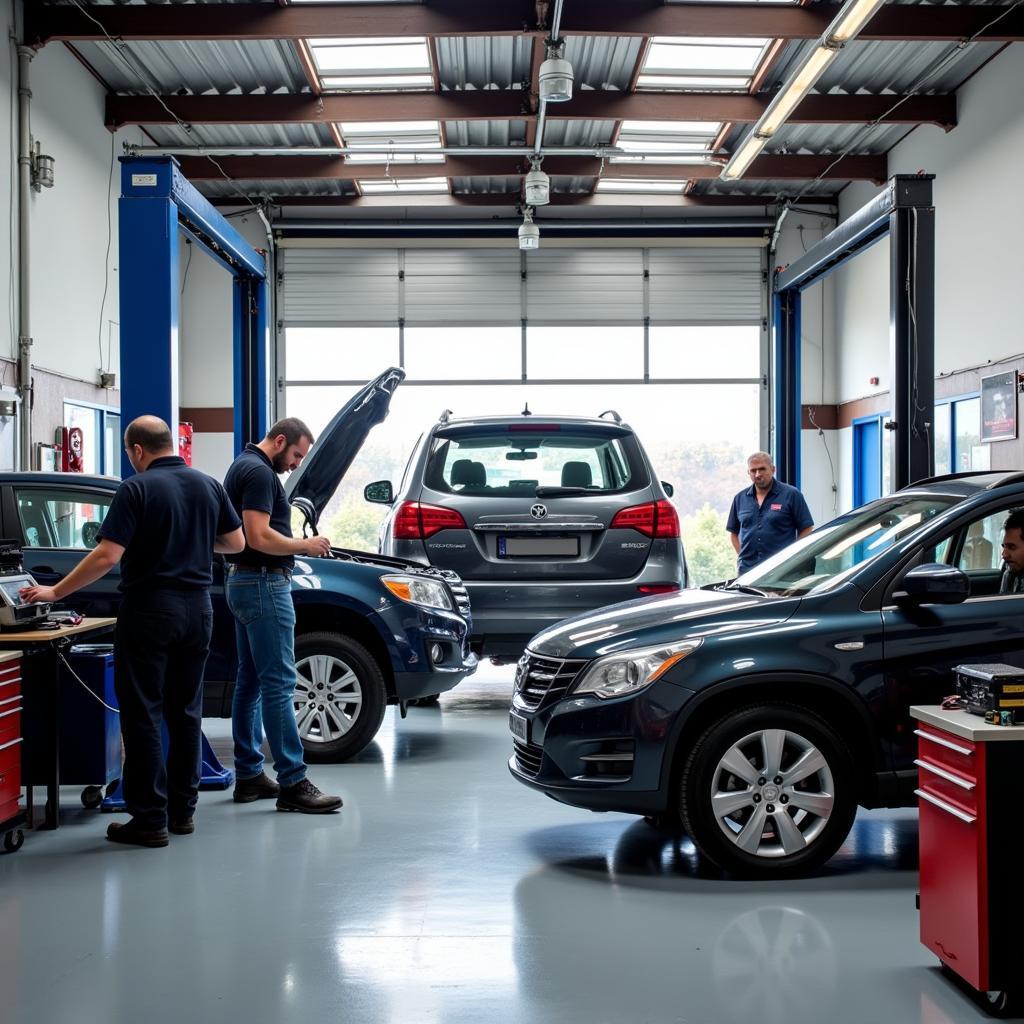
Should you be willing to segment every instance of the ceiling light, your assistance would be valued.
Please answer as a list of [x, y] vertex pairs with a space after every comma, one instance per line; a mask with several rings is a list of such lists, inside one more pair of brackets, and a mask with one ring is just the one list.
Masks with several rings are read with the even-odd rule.
[[550, 200], [550, 177], [540, 169], [539, 162], [533, 159], [531, 169], [525, 176], [525, 200], [528, 206], [539, 206], [548, 204]]
[[788, 118], [795, 108], [805, 97], [824, 70], [837, 54], [834, 50], [824, 46], [820, 46], [811, 52], [805, 62], [791, 80], [776, 95], [766, 109], [756, 129], [759, 136], [768, 137], [775, 133]]
[[539, 248], [540, 240], [540, 233], [539, 228], [533, 221], [532, 216], [533, 212], [531, 208], [527, 207], [524, 211], [524, 219], [522, 224], [518, 230], [518, 246], [520, 250], [531, 250]]
[[541, 101], [554, 102], [566, 102], [572, 98], [573, 80], [573, 70], [571, 64], [563, 58], [563, 43], [555, 43], [547, 46], [547, 57], [540, 66], [539, 79], [539, 97]]
[[751, 132], [734, 153], [726, 167], [722, 171], [720, 176], [724, 179], [738, 179], [744, 174], [763, 147], [765, 140]]
[[855, 0], [852, 4], [845, 8], [833, 21], [826, 32], [826, 37], [837, 43], [842, 44], [857, 36], [864, 26], [883, 4], [885, 0]]

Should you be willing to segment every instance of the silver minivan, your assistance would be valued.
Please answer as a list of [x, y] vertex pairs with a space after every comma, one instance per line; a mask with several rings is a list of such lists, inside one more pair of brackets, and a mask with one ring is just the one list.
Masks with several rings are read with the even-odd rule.
[[499, 660], [519, 658], [531, 636], [561, 619], [615, 603], [682, 589], [688, 582], [678, 516], [670, 498], [672, 487], [658, 480], [633, 430], [612, 411], [594, 419], [530, 414], [457, 419], [446, 413], [417, 443], [397, 492], [389, 480], [369, 484], [363, 493], [367, 500], [391, 506], [380, 530], [379, 549], [384, 554], [425, 561], [458, 572], [468, 590], [472, 609], [474, 649]]

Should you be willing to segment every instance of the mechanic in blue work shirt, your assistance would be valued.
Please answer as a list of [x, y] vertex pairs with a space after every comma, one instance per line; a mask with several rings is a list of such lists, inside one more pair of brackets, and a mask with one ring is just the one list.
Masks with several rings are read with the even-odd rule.
[[747, 459], [747, 467], [752, 486], [738, 493], [733, 499], [726, 526], [733, 546], [738, 555], [738, 570], [742, 574], [783, 549], [796, 539], [810, 532], [813, 527], [813, 521], [805, 500], [798, 489], [774, 479], [775, 466], [767, 452], [756, 452]]

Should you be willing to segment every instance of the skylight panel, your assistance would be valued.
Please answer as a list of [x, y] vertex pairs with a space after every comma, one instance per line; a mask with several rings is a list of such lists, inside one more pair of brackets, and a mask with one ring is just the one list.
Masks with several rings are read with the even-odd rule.
[[[405, 164], [428, 163], [444, 163], [444, 154], [429, 152], [441, 149], [442, 141], [439, 121], [426, 121], [384, 122], [342, 122], [337, 124], [347, 147], [361, 152], [347, 154], [346, 161], [354, 163], [398, 163]], [[394, 146], [403, 147], [417, 146], [422, 152], [416, 153], [397, 153], [389, 150]]]
[[684, 153], [696, 156], [708, 153], [721, 127], [721, 122], [623, 120], [616, 145], [626, 153], [610, 157], [612, 163], [641, 162], [673, 163], [677, 158], [673, 156], [658, 156], [662, 152]]
[[360, 179], [358, 183], [362, 191], [366, 195], [399, 194], [427, 194], [448, 193], [447, 177], [436, 178], [402, 179]]
[[596, 192], [627, 194], [681, 194], [688, 183], [685, 179], [666, 179], [662, 178], [654, 179], [632, 178], [600, 178], [597, 183]]
[[324, 38], [308, 40], [308, 45], [324, 89], [358, 91], [416, 89], [428, 89], [433, 87], [429, 50], [426, 37], [398, 38], [383, 37], [360, 39], [338, 39]]
[[649, 47], [636, 87], [653, 89], [694, 88], [744, 90], [749, 88], [753, 76], [768, 48], [769, 40], [725, 37], [655, 37]]

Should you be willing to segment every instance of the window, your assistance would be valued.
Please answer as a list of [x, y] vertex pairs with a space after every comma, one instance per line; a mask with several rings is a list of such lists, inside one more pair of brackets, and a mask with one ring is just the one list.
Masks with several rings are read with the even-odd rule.
[[980, 396], [952, 402], [952, 407], [954, 450], [954, 472], [964, 472], [976, 469], [988, 469], [989, 448], [981, 445], [980, 437], [981, 427], [981, 407]]
[[530, 424], [517, 422], [510, 427], [496, 427], [478, 433], [462, 430], [437, 436], [427, 465], [426, 482], [431, 489], [452, 493], [465, 493], [481, 497], [526, 495], [533, 497], [538, 487], [571, 488], [594, 493], [621, 491], [628, 485], [642, 486], [633, 480], [642, 472], [630, 464], [629, 451], [621, 438], [598, 434], [564, 433], [538, 423], [535, 433]]
[[697, 37], [654, 37], [650, 46], [637, 82], [637, 89], [715, 89], [733, 91], [747, 91], [750, 87], [753, 75], [767, 50], [769, 39]]
[[934, 426], [934, 462], [936, 474], [944, 474], [952, 471], [951, 466], [951, 403], [936, 404], [933, 418]]
[[610, 177], [603, 177], [598, 179], [596, 192], [623, 194], [681, 194], [689, 182], [685, 179], [618, 178]]
[[597, 326], [590, 327], [565, 325], [557, 327], [529, 326], [527, 331], [528, 375], [530, 379], [587, 379], [592, 378], [641, 380], [643, 375], [643, 328], [638, 326], [607, 327]]
[[100, 527], [108, 511], [113, 494], [97, 491], [49, 490], [41, 488], [16, 489], [16, 502], [27, 547], [90, 549], [96, 546]]
[[988, 516], [969, 525], [967, 529], [965, 538], [955, 563], [957, 567], [969, 574], [973, 572], [1001, 570], [1002, 566], [1001, 549], [1003, 524], [1010, 510], [1003, 510], [998, 513]]
[[448, 379], [457, 380], [519, 379], [521, 372], [521, 331], [519, 327], [482, 326], [478, 327], [406, 327], [404, 339], [404, 366], [410, 378], [430, 380]]
[[65, 427], [81, 429], [83, 437], [83, 473], [120, 476], [120, 454], [122, 446], [120, 432], [120, 411], [71, 402], [65, 402], [63, 415]]
[[616, 145], [626, 153], [609, 158], [611, 163], [641, 162], [648, 163], [670, 163], [679, 161], [677, 157], [640, 156], [630, 155], [637, 152], [654, 153], [660, 151], [691, 152], [697, 155], [708, 152], [721, 127], [721, 122], [623, 120]]
[[398, 327], [389, 327], [315, 327], [307, 328], [289, 327], [286, 331], [286, 366], [289, 380], [325, 381], [330, 380], [371, 380], [388, 366], [399, 364]]
[[448, 192], [448, 179], [443, 177], [423, 177], [425, 178], [395, 179], [391, 178], [383, 179], [359, 179], [358, 184], [363, 193], [367, 195], [386, 194], [439, 194]]
[[760, 328], [756, 326], [666, 326], [651, 325], [649, 334], [650, 352], [650, 374], [652, 379], [709, 378], [760, 378]]
[[433, 88], [429, 51], [425, 37], [393, 38], [343, 39], [322, 38], [309, 40], [309, 48], [324, 88], [330, 90], [362, 91], [411, 89], [424, 90]]
[[426, 149], [441, 149], [440, 123], [436, 121], [409, 121], [405, 122], [341, 122], [339, 126], [346, 146], [361, 151], [346, 156], [346, 163], [382, 163], [389, 162], [395, 164], [420, 163], [444, 163], [445, 157], [440, 153], [389, 153], [387, 148], [395, 146], [416, 146]]

